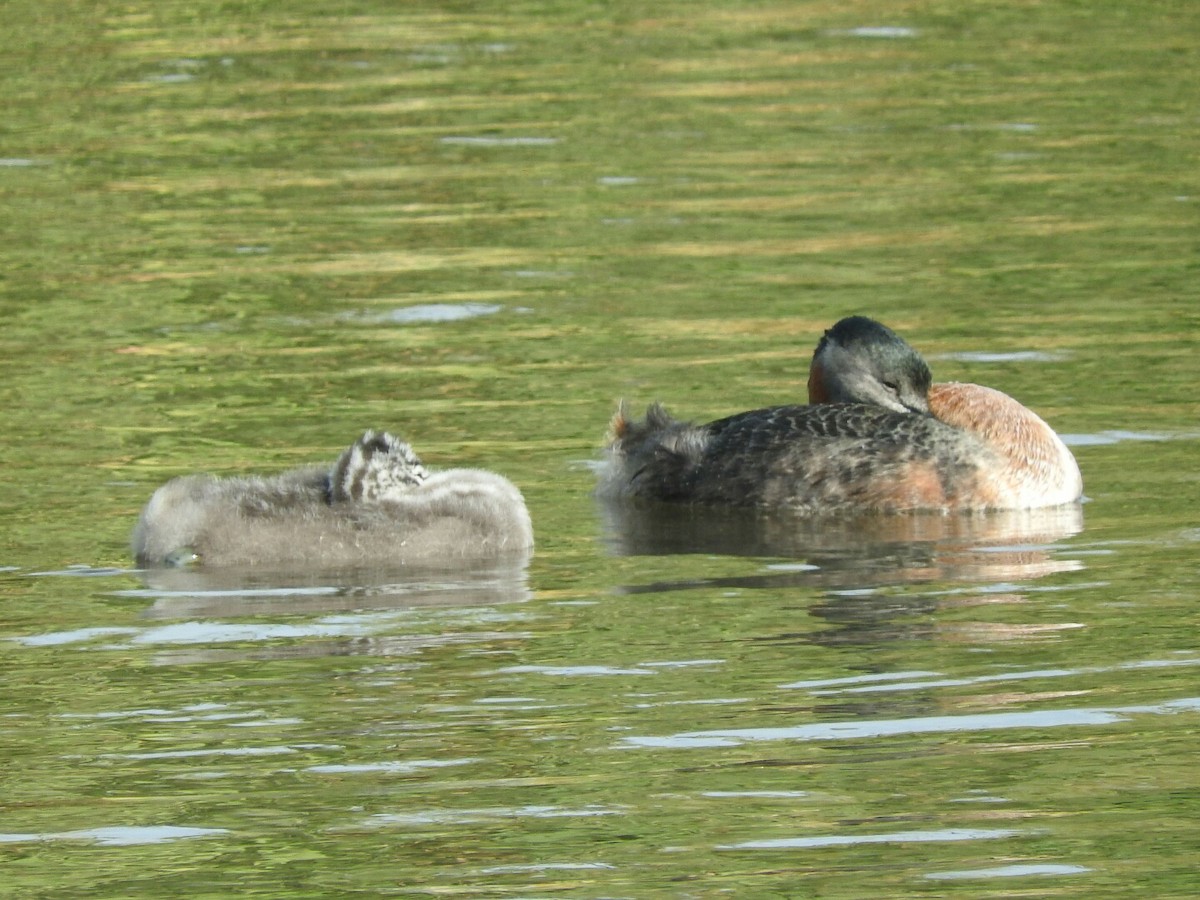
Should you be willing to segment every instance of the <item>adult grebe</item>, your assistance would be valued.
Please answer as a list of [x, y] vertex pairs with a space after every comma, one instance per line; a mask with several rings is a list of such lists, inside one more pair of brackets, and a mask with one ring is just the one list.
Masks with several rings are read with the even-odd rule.
[[598, 492], [604, 498], [641, 498], [663, 502], [790, 508], [809, 513], [854, 509], [879, 511], [1025, 509], [1063, 505], [1080, 500], [1083, 480], [1072, 454], [1045, 421], [1005, 394], [979, 385], [952, 383], [931, 385], [928, 370], [920, 356], [894, 332], [866, 317], [842, 319], [824, 335], [815, 352], [809, 378], [810, 405], [773, 407], [741, 413], [700, 426], [674, 420], [659, 403], [651, 406], [642, 422], [630, 421], [623, 404], [613, 420]]
[[219, 478], [209, 475], [182, 476], [160, 487], [145, 506], [132, 535], [132, 549], [140, 566], [201, 564], [218, 566], [302, 564], [309, 567], [375, 564], [410, 564], [492, 557], [527, 550], [534, 544], [530, 517], [519, 489], [501, 475], [478, 469], [427, 471], [410, 445], [389, 434], [367, 431], [331, 466], [309, 466], [277, 475]]

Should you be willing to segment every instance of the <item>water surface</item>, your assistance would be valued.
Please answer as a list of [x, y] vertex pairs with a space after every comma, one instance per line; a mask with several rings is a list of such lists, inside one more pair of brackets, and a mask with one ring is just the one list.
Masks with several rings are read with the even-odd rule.
[[[5, 674], [0, 878], [14, 896], [718, 896], [1194, 896], [1197, 807], [1197, 367], [1195, 21], [1183, 0], [1129, 11], [1125, 4], [721, 4], [323, 6], [123, 3], [57, 13], [19, 2], [6, 16], [0, 168], [0, 386], [4, 399], [0, 652]], [[849, 312], [880, 317], [928, 355], [938, 380], [975, 380], [1012, 393], [1066, 434], [1083, 468], [1088, 503], [1067, 515], [809, 522], [668, 512], [640, 517], [593, 502], [591, 465], [618, 397], [699, 419], [802, 398], [808, 356], [824, 328]], [[330, 459], [366, 426], [401, 432], [430, 464], [493, 467], [523, 487], [539, 541], [528, 568], [442, 572], [137, 573], [126, 544], [139, 507], [162, 480], [192, 469], [241, 474]]]

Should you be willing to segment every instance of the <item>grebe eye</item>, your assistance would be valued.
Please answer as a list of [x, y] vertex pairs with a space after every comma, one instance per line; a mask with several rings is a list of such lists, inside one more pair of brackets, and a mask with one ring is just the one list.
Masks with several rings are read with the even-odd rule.
[[884, 387], [891, 392], [897, 394], [899, 393], [899, 385], [894, 381], [886, 380], [882, 382]]

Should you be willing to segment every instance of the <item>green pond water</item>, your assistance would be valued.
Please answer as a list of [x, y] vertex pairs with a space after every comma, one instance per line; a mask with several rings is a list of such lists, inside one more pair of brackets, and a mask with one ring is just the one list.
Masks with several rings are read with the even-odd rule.
[[[1200, 504], [1200, 265], [1200, 18], [1193, 0], [1066, 2], [285, 3], [16, 3], [6, 4], [0, 59], [0, 396], [0, 514], [0, 895], [17, 897], [440, 896], [491, 897], [1191, 897], [1199, 893]], [[925, 353], [938, 380], [974, 380], [1006, 391], [1042, 414], [1073, 446], [1086, 480], [1083, 516], [780, 527], [730, 516], [633, 518], [592, 501], [593, 468], [615, 402], [661, 399], [689, 419], [803, 399], [808, 357], [822, 330], [849, 312], [879, 317]], [[156, 485], [188, 470], [242, 474], [331, 459], [366, 426], [404, 434], [429, 464], [491, 467], [522, 486], [539, 540], [527, 569], [318, 578], [302, 572], [252, 579], [134, 569], [127, 535]]]

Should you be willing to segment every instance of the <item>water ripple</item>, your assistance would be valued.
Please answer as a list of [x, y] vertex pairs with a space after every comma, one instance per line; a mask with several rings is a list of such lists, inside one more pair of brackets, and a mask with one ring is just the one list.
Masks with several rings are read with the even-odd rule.
[[367, 823], [374, 825], [404, 825], [408, 826], [478, 824], [510, 819], [533, 818], [572, 818], [619, 815], [624, 814], [625, 809], [593, 804], [578, 808], [567, 808], [556, 806], [532, 805], [517, 807], [497, 807], [454, 810], [434, 809], [408, 813], [390, 813], [371, 816]]
[[309, 766], [306, 771], [330, 774], [377, 773], [398, 774], [407, 774], [424, 769], [457, 766], [470, 764], [480, 761], [476, 756], [456, 759], [442, 760], [412, 760], [354, 764], [330, 764]]
[[107, 846], [127, 846], [169, 842], [179, 840], [228, 833], [228, 829], [173, 826], [110, 826], [75, 831], [34, 833], [0, 833], [0, 843], [12, 843], [54, 841], [88, 841]]
[[661, 749], [677, 749], [730, 747], [752, 742], [781, 740], [796, 741], [843, 740], [937, 733], [960, 733], [1019, 728], [1049, 728], [1069, 726], [1100, 726], [1126, 722], [1133, 714], [1168, 714], [1200, 710], [1200, 697], [1174, 700], [1155, 705], [1087, 709], [1066, 709], [921, 717], [898, 719], [812, 723], [802, 725], [685, 732], [664, 736], [629, 736], [621, 739], [621, 746]]
[[489, 147], [529, 146], [551, 146], [559, 143], [559, 139], [554, 137], [532, 136], [514, 136], [510, 137], [498, 136], [477, 136], [462, 135], [440, 137], [439, 142], [445, 145], [455, 145]]
[[647, 668], [621, 668], [599, 665], [552, 666], [544, 665], [519, 665], [500, 669], [496, 671], [503, 674], [526, 673], [566, 676], [598, 676], [621, 675], [650, 675], [657, 674], [654, 670]]
[[[1176, 659], [1157, 659], [1128, 662], [1107, 666], [1026, 670], [965, 677], [939, 677], [937, 672], [914, 672], [888, 673], [822, 681], [803, 681], [780, 685], [786, 689], [823, 687], [844, 684], [856, 686], [811, 690], [814, 695], [822, 695], [920, 690], [938, 687], [950, 687], [1009, 681], [1100, 674], [1134, 670], [1196, 666], [1200, 665], [1200, 657], [1189, 655]], [[912, 676], [923, 680], [903, 680]], [[857, 682], [882, 682], [864, 684]]]
[[1015, 829], [940, 829], [942, 830], [898, 832], [882, 834], [848, 835], [829, 835], [761, 840], [755, 840], [726, 845], [718, 845], [717, 849], [723, 850], [742, 849], [797, 849], [884, 843], [947, 842], [1004, 838], [1025, 835], [1031, 833]]
[[1093, 870], [1085, 866], [1058, 864], [1018, 864], [984, 869], [952, 871], [928, 874], [923, 877], [932, 880], [958, 880], [992, 878], [1082, 874]]

